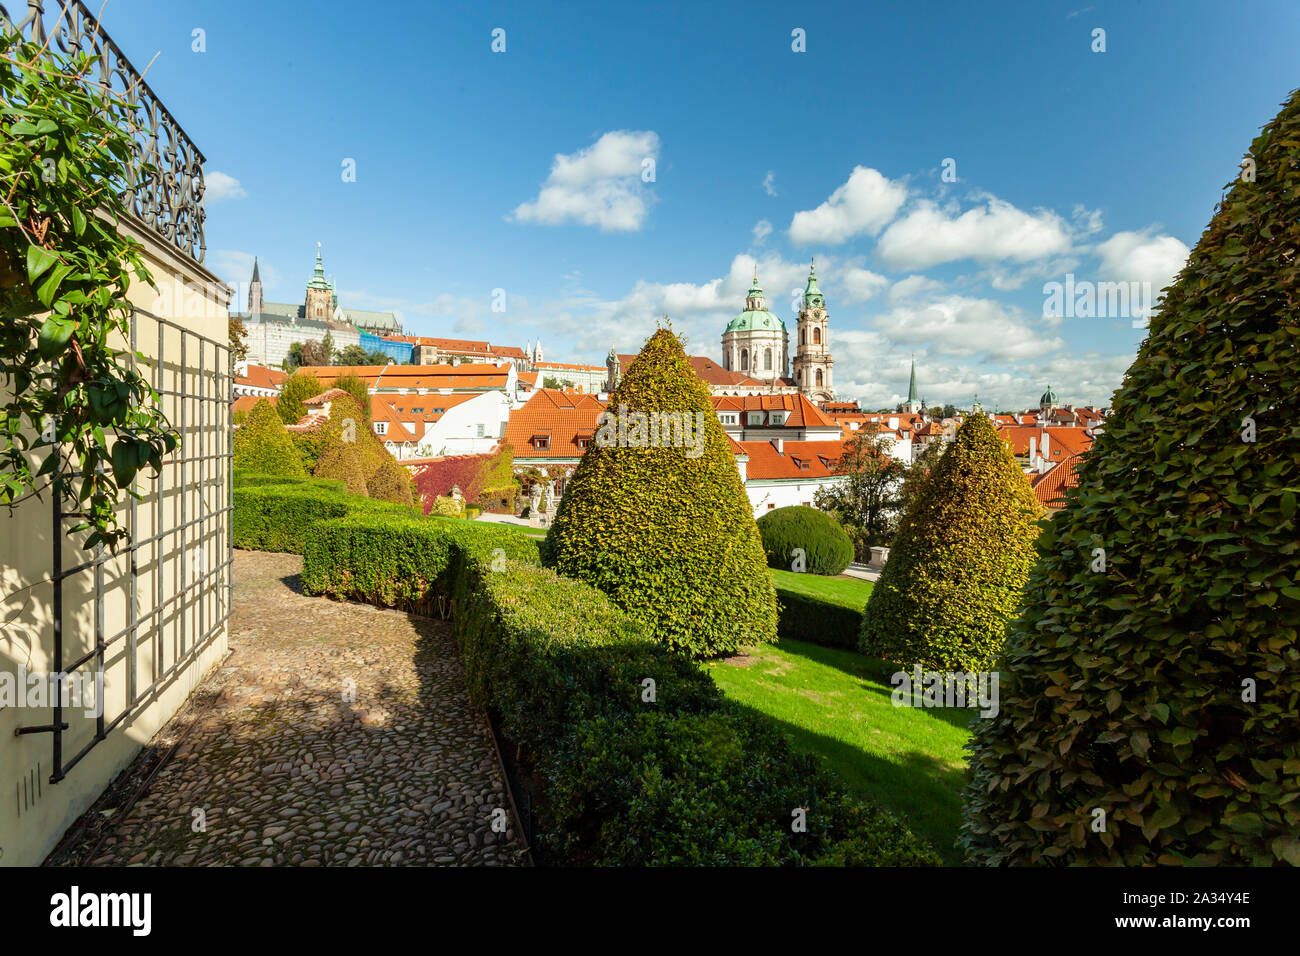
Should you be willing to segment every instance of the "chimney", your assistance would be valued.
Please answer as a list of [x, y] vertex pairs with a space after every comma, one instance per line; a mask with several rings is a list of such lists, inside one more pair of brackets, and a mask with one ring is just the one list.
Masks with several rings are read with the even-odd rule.
[[1049, 451], [1050, 435], [1045, 429], [1042, 436], [1041, 450], [1041, 454], [1046, 461], [1050, 462], [1050, 449]]
[[778, 438], [771, 439], [771, 443], [777, 453], [783, 455], [783, 439], [778, 437]]
[[897, 430], [899, 425], [899, 419], [896, 417], [890, 417], [888, 420], [888, 425], [891, 430]]
[[1033, 467], [1036, 456], [1036, 437], [1031, 437], [1029, 441], [1029, 452], [1028, 457], [1030, 466]]

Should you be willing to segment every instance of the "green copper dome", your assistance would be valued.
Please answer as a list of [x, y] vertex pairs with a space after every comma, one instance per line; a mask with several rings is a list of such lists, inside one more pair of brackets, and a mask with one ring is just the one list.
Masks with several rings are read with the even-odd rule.
[[767, 310], [763, 291], [759, 285], [756, 270], [754, 281], [747, 295], [746, 308], [727, 325], [724, 334], [736, 331], [748, 331], [761, 330], [786, 331], [785, 324], [779, 316]]
[[1057, 397], [1049, 384], [1046, 392], [1040, 397], [1040, 406], [1053, 405], [1058, 404]]

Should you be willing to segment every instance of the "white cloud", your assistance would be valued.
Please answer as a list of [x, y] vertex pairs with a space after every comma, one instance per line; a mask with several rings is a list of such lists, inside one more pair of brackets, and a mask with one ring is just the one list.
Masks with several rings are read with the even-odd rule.
[[835, 245], [862, 234], [875, 235], [893, 218], [906, 199], [906, 189], [901, 183], [889, 180], [874, 169], [856, 166], [844, 184], [837, 188], [826, 201], [814, 209], [795, 212], [789, 231], [791, 241], [797, 244], [822, 243]]
[[891, 303], [896, 303], [911, 300], [923, 295], [932, 294], [943, 290], [943, 283], [921, 275], [912, 275], [894, 283], [889, 292], [888, 298]]
[[759, 221], [753, 228], [753, 237], [755, 244], [762, 244], [773, 231], [773, 227], [771, 223], [765, 219]]
[[571, 222], [597, 226], [604, 232], [638, 231], [645, 221], [653, 195], [641, 179], [645, 160], [657, 161], [660, 144], [659, 136], [652, 131], [613, 131], [604, 134], [592, 145], [573, 154], [557, 154], [549, 175], [535, 199], [521, 204], [514, 211], [514, 220], [548, 225], [558, 225]]
[[204, 183], [204, 202], [219, 202], [224, 200], [245, 198], [247, 194], [238, 180], [230, 175], [217, 171], [205, 172]]
[[987, 360], [1007, 362], [1036, 359], [1063, 348], [1065, 343], [1060, 338], [1047, 338], [1030, 326], [1018, 310], [993, 300], [948, 295], [933, 299], [900, 305], [873, 320], [874, 327], [893, 342], [925, 347], [937, 354], [963, 356], [984, 356]]
[[867, 301], [883, 291], [891, 283], [888, 278], [863, 268], [849, 266], [841, 270], [837, 278], [838, 284], [842, 287], [845, 294], [845, 301], [851, 303]]
[[1065, 220], [1049, 210], [1027, 213], [1004, 201], [989, 196], [987, 204], [956, 216], [928, 200], [923, 200], [907, 215], [890, 225], [879, 240], [877, 251], [886, 263], [894, 268], [921, 269], [966, 258], [985, 263], [1007, 259], [1023, 263], [1070, 250], [1071, 240]]
[[[247, 303], [246, 296], [254, 265], [255, 257], [254, 253], [225, 249], [214, 249], [209, 251], [205, 264], [222, 280], [242, 291], [244, 296], [235, 303], [241, 309], [245, 308]], [[281, 276], [277, 269], [268, 264], [266, 260], [259, 260], [259, 276], [266, 291], [264, 298], [276, 301], [269, 290], [279, 283]]]
[[763, 181], [762, 186], [768, 195], [775, 197], [777, 193], [774, 187], [774, 181], [775, 175], [774, 171], [769, 170], [766, 174]]
[[1152, 296], [1158, 296], [1161, 289], [1169, 284], [1185, 263], [1190, 251], [1186, 245], [1175, 237], [1169, 235], [1153, 236], [1150, 231], [1141, 232], [1125, 231], [1116, 234], [1097, 246], [1101, 276], [1106, 280], [1129, 282], [1133, 281], [1150, 282]]

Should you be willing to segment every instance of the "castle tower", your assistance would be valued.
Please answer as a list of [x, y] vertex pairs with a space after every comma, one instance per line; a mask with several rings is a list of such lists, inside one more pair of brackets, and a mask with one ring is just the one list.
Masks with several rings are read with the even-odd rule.
[[322, 321], [332, 320], [334, 313], [334, 298], [333, 291], [325, 276], [319, 241], [313, 277], [307, 283], [304, 318]]
[[782, 319], [768, 310], [763, 290], [759, 285], [756, 266], [753, 283], [747, 295], [745, 309], [728, 324], [722, 336], [723, 367], [760, 381], [775, 383], [785, 377], [788, 361], [788, 332]]
[[256, 257], [249, 289], [248, 312], [253, 315], [260, 315], [263, 309], [263, 289], [258, 267], [258, 261]]
[[834, 396], [832, 376], [833, 362], [828, 343], [828, 318], [824, 296], [818, 288], [815, 267], [811, 266], [797, 323], [798, 341], [794, 365], [794, 380], [799, 391], [815, 402], [830, 401]]

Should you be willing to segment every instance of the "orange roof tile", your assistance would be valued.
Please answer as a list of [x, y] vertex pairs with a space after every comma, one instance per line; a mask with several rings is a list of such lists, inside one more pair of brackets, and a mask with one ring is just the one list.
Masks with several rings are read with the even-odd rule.
[[770, 441], [748, 441], [737, 443], [743, 448], [749, 459], [746, 469], [747, 478], [760, 480], [825, 478], [835, 474], [835, 466], [843, 452], [843, 441], [785, 441], [780, 453]]
[[1075, 488], [1079, 486], [1077, 470], [1083, 459], [1083, 454], [1074, 454], [1053, 465], [1048, 471], [1036, 477], [1032, 483], [1034, 494], [1040, 504], [1049, 509], [1059, 509], [1065, 505], [1065, 492], [1067, 488]]
[[280, 389], [287, 380], [288, 374], [280, 370], [251, 364], [247, 366], [246, 375], [233, 377], [235, 384], [260, 388], [269, 388]]
[[794, 429], [811, 427], [834, 428], [836, 423], [805, 396], [801, 394], [767, 394], [740, 396], [710, 396], [715, 411], [762, 411], [785, 410], [789, 412], [785, 426]]
[[[538, 390], [524, 406], [512, 411], [506, 427], [505, 443], [510, 445], [516, 459], [577, 458], [584, 453], [578, 439], [594, 436], [599, 419], [607, 405], [590, 395], [544, 388]], [[537, 448], [537, 441], [543, 438], [549, 439], [547, 447]]]

